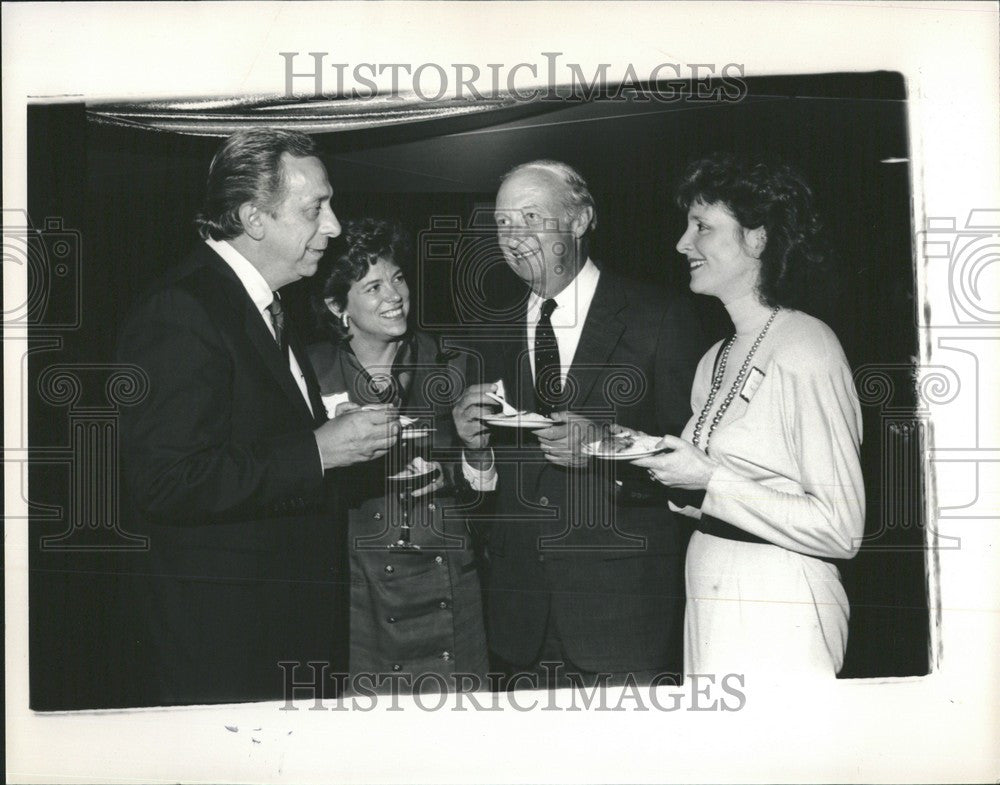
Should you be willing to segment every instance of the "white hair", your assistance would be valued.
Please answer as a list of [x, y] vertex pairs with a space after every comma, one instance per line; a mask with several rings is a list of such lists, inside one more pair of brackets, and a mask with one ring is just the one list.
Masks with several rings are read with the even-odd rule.
[[515, 166], [504, 174], [501, 179], [501, 185], [511, 177], [521, 172], [531, 169], [540, 169], [548, 172], [559, 178], [566, 186], [561, 197], [566, 210], [570, 215], [575, 216], [584, 208], [590, 207], [592, 216], [586, 230], [590, 231], [596, 229], [597, 223], [596, 206], [586, 181], [578, 171], [571, 166], [563, 162], [547, 159], [540, 159]]

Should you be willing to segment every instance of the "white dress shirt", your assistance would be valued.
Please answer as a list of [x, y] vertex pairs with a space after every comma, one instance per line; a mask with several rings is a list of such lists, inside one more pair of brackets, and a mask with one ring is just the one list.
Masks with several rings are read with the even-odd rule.
[[[275, 335], [270, 313], [267, 309], [273, 302], [274, 294], [263, 277], [253, 264], [226, 241], [216, 241], [210, 238], [205, 240], [206, 244], [222, 258], [231, 268], [243, 285], [260, 314], [271, 335]], [[289, 369], [311, 413], [312, 408], [304, 375], [295, 355], [289, 347], [288, 354]]]
[[[554, 299], [557, 305], [551, 316], [551, 322], [559, 351], [561, 372], [560, 379], [564, 385], [569, 370], [572, 364], [598, 283], [600, 271], [589, 258], [577, 275]], [[526, 316], [527, 341], [531, 368], [533, 378], [535, 373], [535, 334], [541, 315], [541, 308], [545, 298], [532, 292], [528, 301]]]
[[[567, 287], [554, 298], [558, 306], [550, 316], [560, 356], [561, 380], [563, 385], [573, 361], [597, 286], [601, 272], [589, 258]], [[526, 328], [532, 374], [535, 374], [534, 338], [544, 299], [533, 292], [529, 297], [526, 313]], [[485, 470], [478, 470], [469, 465], [463, 455], [462, 466], [463, 474], [475, 490], [491, 491], [496, 489], [498, 478], [495, 465]]]

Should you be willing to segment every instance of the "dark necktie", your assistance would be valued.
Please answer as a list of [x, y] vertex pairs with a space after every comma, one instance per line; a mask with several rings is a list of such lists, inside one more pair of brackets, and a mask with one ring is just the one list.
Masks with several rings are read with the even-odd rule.
[[285, 327], [285, 316], [283, 311], [278, 293], [274, 291], [272, 304], [268, 306], [272, 324], [274, 329], [275, 339], [283, 355], [287, 357], [288, 351], [288, 342]]
[[550, 414], [558, 403], [561, 395], [561, 372], [559, 351], [551, 321], [551, 315], [557, 306], [556, 300], [548, 299], [542, 303], [541, 316], [536, 326], [534, 341], [535, 376], [534, 385], [538, 413], [546, 415]]

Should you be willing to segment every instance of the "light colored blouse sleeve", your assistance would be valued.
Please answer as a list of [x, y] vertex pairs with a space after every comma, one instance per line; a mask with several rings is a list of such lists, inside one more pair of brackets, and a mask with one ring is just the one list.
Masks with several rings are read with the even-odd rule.
[[865, 504], [863, 480], [859, 459], [861, 436], [860, 407], [847, 363], [829, 363], [826, 356], [796, 357], [794, 362], [772, 363], [767, 404], [771, 411], [776, 432], [759, 434], [761, 439], [774, 440], [774, 451], [785, 453], [798, 476], [752, 479], [755, 467], [747, 466], [745, 474], [734, 460], [713, 471], [701, 510], [781, 547], [810, 555], [846, 559], [856, 555], [864, 529]]

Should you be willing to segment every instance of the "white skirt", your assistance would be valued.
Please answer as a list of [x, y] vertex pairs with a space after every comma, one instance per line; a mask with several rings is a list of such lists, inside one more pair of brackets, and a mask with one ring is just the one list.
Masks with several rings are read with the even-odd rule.
[[848, 630], [849, 604], [836, 567], [822, 560], [798, 554], [773, 545], [737, 542], [695, 531], [686, 556], [685, 673], [715, 674], [720, 679], [727, 674], [754, 674], [771, 678], [834, 677], [843, 665]]

